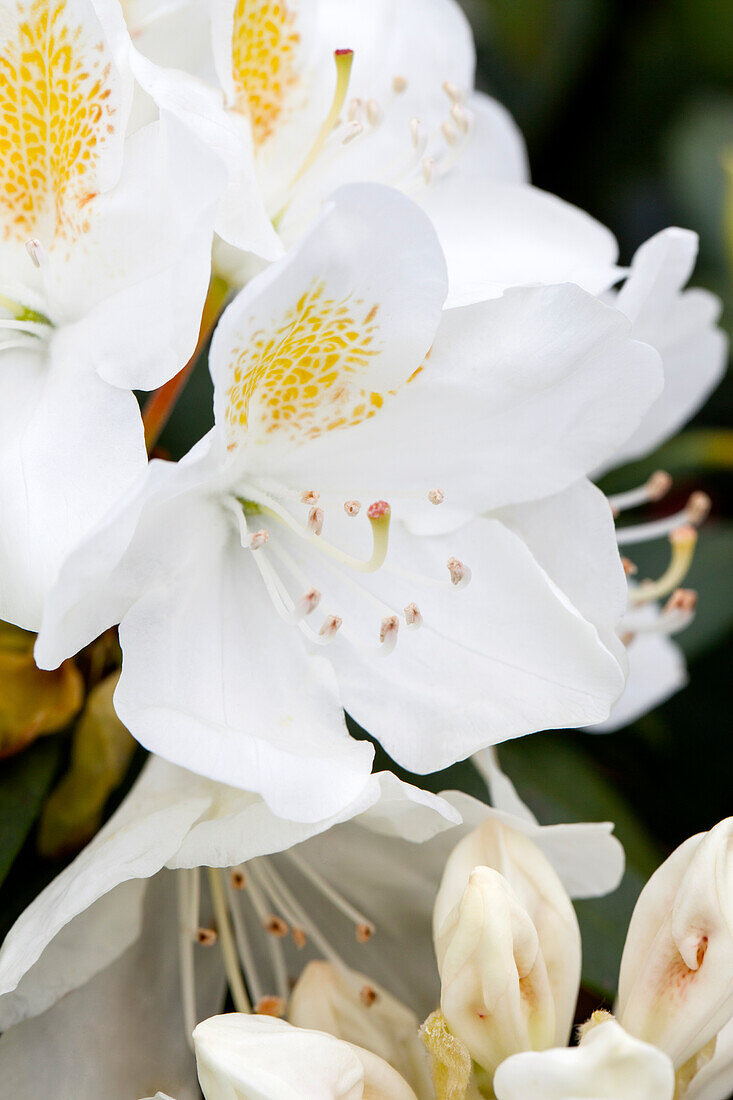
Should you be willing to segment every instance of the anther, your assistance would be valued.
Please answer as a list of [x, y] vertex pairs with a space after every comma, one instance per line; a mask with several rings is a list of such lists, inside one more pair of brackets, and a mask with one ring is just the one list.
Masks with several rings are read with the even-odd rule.
[[375, 930], [374, 925], [367, 923], [361, 923], [356, 926], [355, 932], [355, 936], [358, 943], [363, 944], [369, 941], [373, 937]]
[[209, 947], [214, 945], [217, 941], [217, 933], [214, 928], [201, 927], [197, 929], [195, 936], [196, 942], [203, 946]]
[[424, 183], [429, 184], [432, 179], [433, 170], [435, 163], [434, 158], [430, 157], [425, 157], [422, 161], [422, 172]]
[[366, 113], [368, 122], [372, 126], [376, 126], [379, 122], [381, 118], [381, 112], [378, 104], [376, 100], [371, 97], [366, 104]]
[[625, 575], [630, 576], [634, 575], [638, 572], [638, 568], [633, 561], [627, 557], [622, 557], [621, 560]]
[[404, 93], [408, 85], [407, 79], [403, 76], [399, 75], [395, 75], [392, 82], [392, 89], [396, 94], [400, 94]]
[[672, 594], [665, 605], [663, 612], [665, 614], [672, 612], [681, 612], [685, 614], [692, 614], [696, 609], [698, 598], [698, 594], [695, 590], [678, 588]]
[[320, 498], [320, 493], [315, 490], [304, 490], [301, 494], [301, 502], [308, 505], [316, 505]]
[[380, 627], [380, 632], [379, 636], [383, 653], [390, 653], [394, 648], [397, 641], [399, 626], [399, 618], [395, 615], [383, 617]]
[[412, 143], [415, 148], [419, 147], [423, 133], [422, 125], [419, 119], [415, 117], [411, 119], [409, 124]]
[[450, 574], [451, 583], [458, 588], [463, 588], [470, 582], [471, 576], [471, 569], [455, 557], [450, 557], [446, 564]]
[[647, 493], [650, 501], [657, 501], [663, 498], [669, 491], [673, 483], [673, 479], [667, 471], [661, 470], [657, 470], [651, 475], [646, 484]]
[[361, 123], [355, 120], [351, 120], [344, 129], [342, 140], [342, 145], [347, 145], [363, 132], [363, 127]]
[[264, 528], [250, 535], [249, 544], [249, 549], [255, 551], [261, 548], [269, 540], [269, 532]]
[[263, 926], [268, 933], [276, 938], [281, 939], [287, 936], [289, 929], [288, 924], [281, 918], [274, 914], [272, 914], [263, 921]]
[[447, 143], [452, 146], [456, 145], [459, 139], [456, 131], [452, 124], [448, 121], [446, 121], [441, 124], [441, 131]]
[[238, 891], [244, 890], [246, 887], [246, 876], [244, 872], [241, 868], [235, 868], [230, 873], [230, 881], [232, 888]]
[[617, 516], [620, 512], [649, 503], [661, 500], [671, 488], [673, 481], [670, 475], [665, 470], [658, 470], [653, 473], [642, 486], [610, 496], [609, 501], [613, 514]]
[[319, 631], [319, 635], [325, 639], [329, 639], [333, 638], [342, 625], [343, 620], [339, 616], [331, 614], [325, 620]]
[[304, 617], [312, 613], [317, 607], [321, 599], [321, 594], [319, 590], [315, 588], [311, 588], [301, 596], [296, 606], [296, 613], [299, 617]]
[[254, 1012], [261, 1015], [266, 1015], [281, 1018], [285, 1015], [287, 1005], [284, 998], [274, 995], [266, 995], [261, 997], [254, 1007]]
[[316, 535], [321, 535], [324, 521], [324, 511], [319, 507], [312, 507], [309, 512], [307, 526], [309, 532]]
[[25, 247], [30, 259], [36, 268], [40, 268], [46, 265], [48, 257], [44, 248], [40, 241], [33, 237], [26, 242]]
[[294, 926], [291, 930], [292, 939], [297, 949], [301, 950], [306, 946], [307, 940], [307, 935], [304, 929]]
[[409, 628], [415, 629], [421, 626], [423, 622], [423, 618], [419, 608], [415, 602], [411, 602], [404, 609], [406, 624]]
[[359, 98], [355, 98], [350, 101], [348, 116], [348, 121], [358, 121], [363, 111], [363, 101]]
[[685, 510], [688, 519], [691, 524], [698, 526], [702, 524], [709, 514], [711, 507], [711, 500], [707, 493], [700, 491], [692, 493], [686, 504]]
[[359, 501], [355, 500], [349, 500], [344, 503], [344, 510], [348, 516], [354, 517], [358, 515], [361, 509], [361, 505]]
[[444, 501], [445, 497], [444, 491], [437, 487], [430, 490], [427, 495], [430, 502], [435, 505], [439, 505]]
[[443, 90], [453, 103], [458, 103], [461, 101], [462, 97], [460, 90], [456, 84], [450, 81], [446, 80], [442, 85]]
[[469, 129], [469, 118], [467, 113], [460, 103], [454, 103], [451, 109], [451, 116], [459, 131], [465, 135]]
[[378, 995], [375, 989], [369, 985], [364, 985], [360, 991], [360, 998], [363, 1004], [367, 1007], [371, 1007], [378, 999]]

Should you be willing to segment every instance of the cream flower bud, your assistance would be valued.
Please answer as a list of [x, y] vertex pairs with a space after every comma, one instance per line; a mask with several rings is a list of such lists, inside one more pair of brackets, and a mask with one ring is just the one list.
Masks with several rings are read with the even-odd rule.
[[449, 1028], [466, 1046], [477, 1063], [491, 1075], [506, 1057], [519, 1051], [548, 1048], [554, 1044], [556, 1017], [553, 995], [538, 933], [527, 911], [507, 880], [488, 866], [473, 869], [462, 898], [443, 923], [436, 939], [436, 950], [441, 979], [441, 1008]]
[[417, 1100], [414, 1092], [393, 1068], [370, 1052], [320, 1032], [300, 1029], [272, 1017], [233, 1013], [210, 1018], [197, 1026], [193, 1033], [199, 1080], [205, 1100]]
[[678, 1069], [701, 1051], [733, 1017], [733, 818], [727, 818], [706, 834], [695, 835], [679, 847], [649, 880], [639, 898], [631, 920], [621, 964], [617, 1015], [625, 1030], [665, 1051]]
[[353, 971], [347, 973], [324, 961], [312, 961], [306, 967], [294, 988], [289, 1002], [288, 1020], [296, 1026], [324, 1032], [370, 1051], [394, 1067], [419, 1095], [430, 1095], [430, 1073], [428, 1056], [419, 1034], [420, 1022], [413, 1012], [384, 989], [365, 976]]
[[671, 1062], [664, 1054], [653, 1047], [629, 1036], [612, 1018], [586, 1032], [578, 1047], [517, 1054], [502, 1064], [494, 1078], [494, 1090], [498, 1100], [566, 1100], [570, 1097], [582, 1097], [586, 1100], [671, 1100], [674, 1092], [674, 1072]]
[[[546, 1045], [564, 1046], [568, 1041], [574, 1017], [580, 981], [581, 959], [580, 933], [572, 903], [554, 868], [532, 840], [491, 815], [459, 842], [447, 861], [433, 913], [433, 931], [437, 950], [441, 927], [462, 896], [473, 870], [478, 866], [490, 867], [503, 876], [536, 933], [554, 1004], [555, 1031]], [[506, 1053], [525, 1048], [514, 1047]]]

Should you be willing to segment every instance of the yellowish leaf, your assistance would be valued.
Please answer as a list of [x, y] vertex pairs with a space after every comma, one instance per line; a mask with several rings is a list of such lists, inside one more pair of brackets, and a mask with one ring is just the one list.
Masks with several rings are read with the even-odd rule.
[[90, 691], [83, 714], [74, 730], [70, 768], [46, 802], [39, 827], [38, 848], [43, 856], [52, 857], [75, 851], [90, 839], [99, 827], [107, 798], [123, 779], [135, 749], [135, 741], [114, 712], [112, 698], [120, 672], [114, 672]]

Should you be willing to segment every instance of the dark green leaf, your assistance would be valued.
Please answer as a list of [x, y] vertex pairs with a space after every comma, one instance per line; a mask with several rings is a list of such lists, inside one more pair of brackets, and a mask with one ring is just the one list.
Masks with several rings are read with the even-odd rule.
[[52, 782], [61, 754], [61, 743], [56, 739], [46, 739], [37, 742], [19, 756], [3, 761], [0, 765], [0, 883], [4, 880], [12, 864], [41, 810], [42, 804]]

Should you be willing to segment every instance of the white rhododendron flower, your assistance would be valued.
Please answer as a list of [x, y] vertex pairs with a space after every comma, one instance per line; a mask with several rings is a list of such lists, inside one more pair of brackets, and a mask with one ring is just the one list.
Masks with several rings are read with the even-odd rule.
[[[627, 434], [658, 389], [657, 354], [628, 338], [625, 318], [573, 286], [516, 290], [485, 304], [440, 312], [446, 288], [443, 259], [427, 218], [400, 194], [371, 184], [340, 190], [302, 244], [251, 283], [225, 311], [210, 349], [217, 426], [179, 465], [153, 463], [140, 488], [69, 559], [48, 605], [35, 653], [40, 666], [51, 667], [118, 621], [125, 664], [114, 704], [121, 719], [147, 748], [205, 775], [260, 792], [276, 812], [304, 820], [336, 811], [354, 796], [370, 766], [371, 748], [346, 736], [341, 707], [379, 737], [394, 759], [413, 771], [437, 770], [484, 745], [553, 725], [577, 725], [603, 719], [624, 685], [614, 628], [622, 611], [623, 579], [605, 503], [574, 484]], [[556, 532], [576, 498], [594, 518], [601, 550], [600, 574], [555, 585]], [[527, 501], [552, 494], [546, 533], [528, 517]]]
[[733, 818], [727, 818], [708, 833], [694, 836], [681, 845], [650, 879], [639, 898], [631, 920], [620, 971], [618, 1006], [618, 1019], [629, 1032], [665, 1050], [678, 1069], [698, 1055], [733, 1018]]
[[[95, 1100], [113, 1085], [129, 1095], [151, 1095], [160, 1088], [181, 1100], [193, 1099], [187, 1038], [197, 1021], [220, 1009], [227, 979], [241, 1006], [243, 995], [264, 1011], [284, 1012], [301, 1026], [330, 1030], [387, 1058], [418, 1091], [426, 1076], [406, 1021], [418, 1022], [438, 1003], [440, 992], [431, 933], [431, 911], [443, 868], [455, 842], [481, 825], [488, 815], [554, 846], [557, 871], [575, 884], [575, 896], [597, 896], [617, 887], [624, 856], [608, 825], [538, 826], [453, 791], [439, 799], [403, 784], [387, 773], [375, 775], [352, 805], [338, 816], [309, 827], [275, 818], [257, 796], [222, 786], [153, 758], [123, 804], [97, 836], [20, 917], [0, 953], [0, 1091], [32, 1100], [54, 1080], [57, 1100]], [[94, 1038], [112, 1031], [118, 1038], [113, 1045]], [[90, 1053], [82, 1060], [88, 1076], [79, 1072], [81, 1046]], [[40, 1045], [48, 1058], [28, 1057]], [[289, 1000], [290, 979], [302, 974]]]
[[628, 1035], [614, 1020], [608, 1019], [587, 1031], [578, 1047], [514, 1054], [500, 1066], [494, 1078], [496, 1100], [571, 1100], [672, 1100], [675, 1086], [673, 1066], [668, 1057], [657, 1049]]
[[3, 0], [0, 7], [3, 130], [0, 134], [0, 410], [0, 616], [29, 629], [38, 628], [44, 595], [56, 578], [61, 561], [146, 468], [142, 421], [132, 388], [153, 389], [184, 365], [195, 344], [209, 273], [214, 212], [223, 183], [219, 161], [169, 113], [130, 135], [128, 125], [133, 82], [124, 51], [125, 31], [118, 10], [92, 0]]
[[[508, 285], [573, 281], [596, 294], [609, 289], [618, 276], [616, 242], [610, 232], [579, 210], [528, 185], [527, 157], [520, 133], [504, 107], [474, 89], [475, 52], [468, 22], [456, 0], [413, 0], [409, 5], [375, 0], [366, 9], [360, 0], [199, 0], [172, 4], [167, 0], [132, 0], [125, 9], [137, 49], [167, 71], [186, 70], [223, 94], [229, 120], [239, 133], [239, 149], [222, 151], [229, 166], [246, 151], [259, 186], [259, 212], [249, 190], [231, 187], [232, 201], [250, 209], [250, 222], [271, 217], [283, 244], [289, 247], [318, 215], [322, 203], [338, 185], [372, 180], [397, 187], [421, 204], [433, 220], [447, 256], [450, 304], [462, 304], [500, 294]], [[218, 249], [216, 258], [229, 279], [242, 282], [253, 267], [252, 258], [235, 249]], [[185, 120], [192, 116], [186, 98], [172, 95], [165, 100]], [[245, 246], [267, 259], [273, 258], [269, 240]]]

